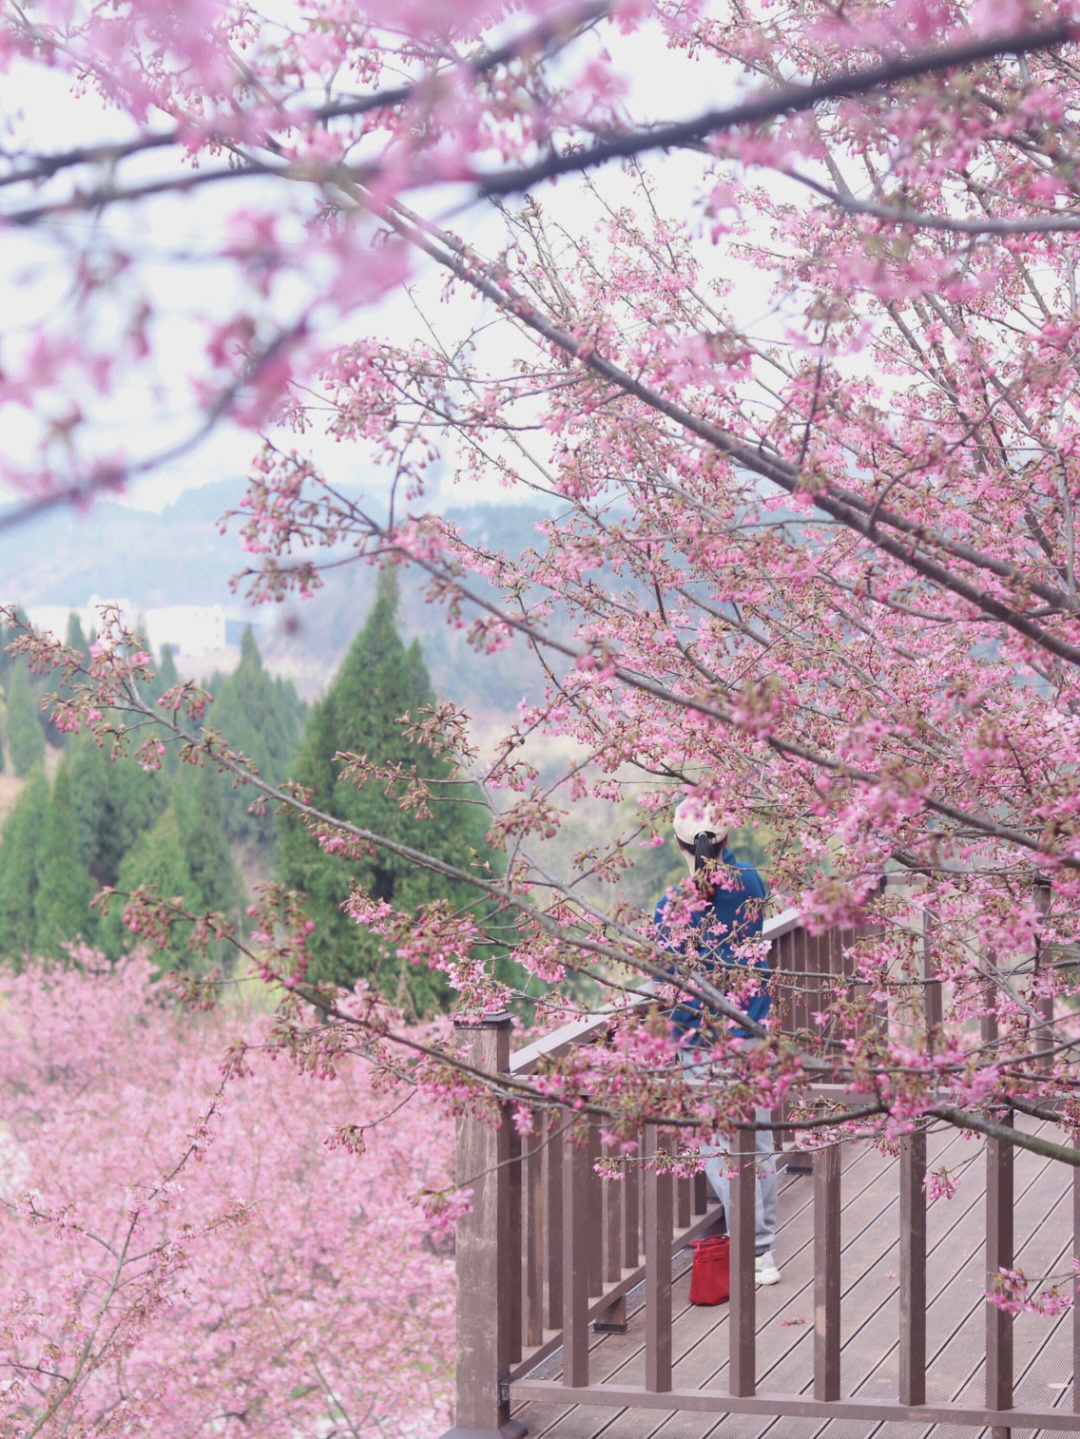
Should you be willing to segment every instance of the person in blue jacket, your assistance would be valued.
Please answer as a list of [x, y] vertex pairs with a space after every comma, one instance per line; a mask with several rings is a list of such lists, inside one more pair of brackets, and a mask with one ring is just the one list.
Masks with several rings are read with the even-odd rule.
[[[708, 979], [724, 966], [744, 965], [748, 962], [731, 948], [761, 934], [766, 887], [755, 868], [739, 860], [727, 844], [729, 826], [715, 808], [692, 798], [679, 804], [674, 817], [675, 838], [696, 880], [699, 895], [710, 902], [690, 918], [691, 933], [674, 938], [666, 919], [673, 898], [666, 894], [657, 904], [654, 917], [661, 943], [672, 952], [684, 954], [690, 942], [689, 967]], [[755, 1277], [758, 1285], [776, 1284], [781, 1276], [772, 1253], [777, 1207], [776, 1163], [771, 1129], [756, 1129]], [[708, 1054], [710, 1028], [729, 1022], [731, 1035], [753, 1042], [750, 1032], [706, 1009], [699, 998], [684, 995], [672, 1013], [672, 1027], [691, 1083], [708, 1083], [711, 1076]], [[719, 1134], [714, 1141], [701, 1144], [707, 1180], [729, 1214], [728, 1140]], [[764, 1022], [772, 1001], [765, 986], [741, 1008], [751, 1022]], [[769, 1111], [754, 1111], [757, 1122], [769, 1121]], [[768, 962], [764, 959], [756, 963], [768, 976]]]

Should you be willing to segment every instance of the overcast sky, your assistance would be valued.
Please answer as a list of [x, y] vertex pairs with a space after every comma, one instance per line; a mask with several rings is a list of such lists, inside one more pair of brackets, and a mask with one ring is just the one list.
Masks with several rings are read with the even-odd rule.
[[[20, 234], [6, 233], [0, 278], [1, 360], [15, 356], [39, 322], [63, 307], [76, 251], [101, 224], [144, 257], [140, 277], [156, 310], [161, 362], [125, 371], [109, 400], [93, 399], [101, 448], [120, 447], [131, 458], [155, 453], [189, 434], [198, 421], [190, 381], [201, 370], [205, 319], [229, 314], [245, 301], [232, 266], [214, 259], [230, 213], [241, 204], [258, 205], [260, 193], [281, 202], [278, 187], [260, 192], [261, 181], [246, 180], [243, 188], [219, 185], [178, 197], [157, 197], [130, 208], [109, 210], [102, 221], [74, 214]], [[76, 134], [82, 142], [122, 138], [132, 129], [121, 114], [106, 109], [93, 92], [75, 99], [60, 76], [18, 64], [4, 80], [4, 114], [24, 113], [19, 127], [43, 150], [64, 149]], [[627, 101], [636, 117], [653, 119], [691, 112], [721, 98], [713, 85], [707, 95], [700, 92], [706, 69], [666, 50], [653, 32], [615, 40], [634, 83]], [[243, 476], [259, 443], [256, 434], [225, 423], [193, 452], [129, 486], [129, 502], [158, 510], [190, 486]], [[349, 318], [336, 337], [343, 340], [362, 333], [402, 339], [420, 331], [415, 306], [401, 293]], [[684, 212], [694, 191], [700, 159], [687, 155], [670, 157], [655, 167], [660, 205]], [[10, 404], [0, 407], [0, 448], [15, 461], [30, 458], [34, 430], [25, 412]], [[417, 287], [420, 306], [429, 313], [438, 308], [440, 323], [454, 339], [476, 318], [477, 307], [469, 302], [459, 314], [435, 304], [440, 280], [424, 279], [424, 262], [419, 261]], [[482, 206], [453, 214], [453, 224], [483, 251], [497, 246], [502, 223]], [[341, 483], [360, 482], [358, 456], [342, 446], [313, 444], [319, 458]], [[769, 309], [760, 277], [749, 271], [742, 292], [746, 324], [760, 328]], [[546, 211], [573, 224], [576, 182], [570, 181], [538, 192]], [[95, 339], [106, 344], [111, 327], [120, 335], [118, 313], [105, 303], [95, 313]], [[300, 281], [285, 280], [280, 286], [279, 309], [285, 314], [308, 298]], [[425, 196], [428, 214], [457, 209], [456, 194]], [[624, 182], [614, 168], [595, 179], [615, 197]], [[494, 484], [473, 498], [502, 499], [508, 492]], [[164, 161], [153, 155], [138, 162], [150, 172]], [[461, 502], [466, 496], [445, 492], [440, 503]], [[304, 245], [299, 226], [293, 243]], [[363, 483], [379, 485], [368, 473]]]

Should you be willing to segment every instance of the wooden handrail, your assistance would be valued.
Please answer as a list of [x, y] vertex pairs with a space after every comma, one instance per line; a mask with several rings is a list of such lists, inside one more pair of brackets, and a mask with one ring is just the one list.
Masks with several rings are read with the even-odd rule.
[[[542, 1357], [563, 1350], [563, 1390], [589, 1393], [589, 1325], [618, 1329], [625, 1321], [626, 1294], [644, 1279], [648, 1292], [648, 1376], [653, 1393], [672, 1386], [669, 1305], [673, 1253], [714, 1227], [719, 1213], [709, 1202], [704, 1179], [673, 1175], [663, 1167], [628, 1168], [622, 1183], [604, 1185], [594, 1170], [600, 1154], [598, 1129], [594, 1126], [582, 1144], [566, 1142], [557, 1126], [520, 1138], [514, 1129], [507, 1101], [502, 1127], [494, 1132], [482, 1119], [466, 1116], [459, 1122], [459, 1182], [475, 1184], [473, 1210], [458, 1223], [459, 1329], [457, 1426], [443, 1439], [520, 1439], [524, 1427], [509, 1416], [510, 1383], [529, 1383]], [[560, 1027], [509, 1054], [510, 1016], [490, 1016], [471, 1040], [478, 1069], [524, 1076], [581, 1044], [595, 1042], [618, 1018], [656, 1002], [664, 983], [651, 980], [613, 1003]], [[805, 1027], [819, 987], [831, 987], [848, 966], [843, 956], [854, 929], [817, 937], [807, 935], [794, 908], [765, 921], [762, 932], [774, 971], [803, 974], [795, 989], [779, 999], [784, 1024]], [[747, 1151], [733, 1193], [733, 1209], [740, 1209], [742, 1237], [732, 1263], [738, 1296], [734, 1303], [750, 1325], [736, 1360], [742, 1394], [753, 1394], [753, 1157]], [[657, 1146], [660, 1131], [646, 1124], [641, 1144]]]
[[[843, 1396], [840, 1267], [841, 1186], [839, 1152], [829, 1146], [814, 1154], [814, 1334], [813, 1397], [801, 1390], [761, 1393], [757, 1387], [754, 1268], [755, 1146], [745, 1126], [732, 1139], [727, 1218], [731, 1236], [731, 1303], [727, 1392], [676, 1387], [670, 1333], [673, 1258], [716, 1226], [718, 1215], [701, 1174], [691, 1179], [666, 1163], [641, 1166], [637, 1158], [665, 1148], [678, 1165], [687, 1141], [648, 1121], [636, 1135], [637, 1154], [625, 1161], [621, 1178], [605, 1184], [598, 1175], [599, 1119], [569, 1140], [557, 1115], [521, 1138], [512, 1127], [510, 1101], [502, 1101], [503, 1125], [495, 1130], [481, 1117], [465, 1115], [459, 1123], [458, 1181], [474, 1186], [473, 1210], [458, 1224], [459, 1330], [457, 1426], [443, 1439], [522, 1439], [525, 1427], [510, 1415], [510, 1396], [559, 1403], [720, 1412], [990, 1425], [994, 1439], [1008, 1439], [1010, 1425], [1071, 1431], [1080, 1438], [1080, 1385], [1074, 1386], [1072, 1414], [1059, 1409], [1013, 1410], [1012, 1318], [987, 1298], [985, 1404], [947, 1407], [927, 1405], [926, 1136], [921, 1130], [901, 1140], [898, 1173], [901, 1324], [896, 1401]], [[858, 944], [880, 931], [863, 925], [810, 935], [793, 908], [764, 923], [779, 1021], [785, 1033], [815, 1032], [815, 1011], [838, 984], [861, 984], [854, 965]], [[490, 1016], [470, 1038], [474, 1065], [487, 1073], [526, 1075], [551, 1058], [598, 1039], [618, 1018], [655, 1002], [664, 984], [651, 981], [594, 1013], [561, 1026], [510, 1056], [510, 1016]], [[644, 1283], [644, 1385], [590, 1381], [589, 1328], [625, 1329], [628, 1295]], [[1012, 1143], [1008, 1135], [987, 1141], [986, 1282], [1013, 1263]], [[932, 976], [928, 930], [920, 924], [923, 1017], [931, 1033], [942, 1023], [942, 981]], [[561, 1378], [539, 1378], [541, 1362], [562, 1350]], [[1080, 1177], [1074, 1174], [1074, 1251], [1080, 1254]], [[888, 1026], [897, 1016], [881, 1006], [868, 1006], [866, 1024]], [[848, 1100], [845, 1084], [814, 1084], [815, 1094]], [[1080, 1305], [1073, 1342], [1080, 1373]], [[995, 1019], [990, 1009], [984, 1019], [984, 1040]]]
[[631, 1013], [646, 1006], [654, 997], [659, 987], [655, 982], [650, 981], [634, 992], [636, 997], [627, 1003], [606, 1005], [586, 1018], [573, 1021], [524, 1046], [512, 1056], [510, 1066], [511, 1074], [520, 1075], [532, 1072], [542, 1059], [559, 1057], [581, 1044], [590, 1042], [601, 1034], [616, 1016]]
[[[588, 1017], [572, 1021], [521, 1048], [511, 1057], [510, 1072], [516, 1075], [531, 1073], [542, 1059], [560, 1057], [576, 1046], [590, 1042], [609, 1026], [613, 1018], [639, 1010], [652, 1002], [661, 987], [657, 981], [650, 980], [632, 992], [635, 997], [627, 1001], [604, 1006]], [[798, 928], [800, 918], [798, 909], [790, 908], [764, 922], [761, 937], [772, 943]]]

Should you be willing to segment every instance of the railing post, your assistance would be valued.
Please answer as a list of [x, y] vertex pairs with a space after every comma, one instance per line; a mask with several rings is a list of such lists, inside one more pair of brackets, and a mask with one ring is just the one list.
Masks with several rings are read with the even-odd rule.
[[623, 1261], [622, 1198], [624, 1187], [623, 1181], [612, 1176], [604, 1178], [602, 1186], [604, 1221], [603, 1230], [604, 1268], [603, 1276], [605, 1284], [618, 1282], [622, 1276]]
[[814, 1398], [820, 1400], [837, 1400], [840, 1396], [840, 1263], [841, 1259], [840, 1208], [840, 1154], [838, 1145], [832, 1144], [814, 1153]]
[[641, 1185], [639, 1158], [635, 1156], [627, 1162], [624, 1168], [624, 1190], [622, 1208], [623, 1240], [623, 1266], [632, 1269], [637, 1268], [640, 1249], [640, 1232], [639, 1201]]
[[[1055, 1042], [1054, 1025], [1054, 997], [1050, 994], [1037, 997], [1033, 1006], [1041, 1021], [1037, 1028], [1035, 1042], [1035, 1055], [1037, 1068], [1045, 1074], [1052, 1069]], [[1035, 884], [1035, 905], [1041, 919], [1045, 918], [1051, 905], [1052, 893], [1050, 886], [1045, 881]], [[1035, 937], [1033, 964], [1033, 980], [1041, 979], [1045, 967], [1044, 946], [1041, 923]]]
[[646, 1364], [645, 1387], [648, 1392], [669, 1392], [672, 1386], [671, 1337], [672, 1312], [671, 1289], [671, 1254], [673, 1223], [672, 1174], [656, 1172], [655, 1163], [659, 1148], [659, 1131], [656, 1125], [647, 1124], [644, 1136], [644, 1209], [646, 1284]]
[[[603, 1280], [605, 1285], [617, 1283], [622, 1278], [624, 1234], [622, 1216], [626, 1187], [624, 1180], [607, 1177], [601, 1183], [603, 1218]], [[594, 1321], [594, 1330], [598, 1333], [609, 1332], [622, 1333], [627, 1331], [626, 1300], [624, 1295], [619, 1295]]]
[[707, 1179], [702, 1169], [693, 1175], [692, 1181], [693, 1189], [693, 1212], [695, 1216], [700, 1216], [705, 1214], [707, 1210], [709, 1189]]
[[922, 961], [924, 988], [924, 1009], [927, 1049], [932, 1055], [940, 1045], [943, 1016], [943, 983], [936, 975], [933, 953], [933, 921], [930, 913], [924, 909], [922, 919]]
[[[1073, 1364], [1072, 1400], [1073, 1413], [1080, 1414], [1080, 1304], [1074, 1301], [1072, 1312], [1072, 1342]], [[1072, 1175], [1073, 1257], [1074, 1261], [1080, 1261], [1080, 1169], [1074, 1168]], [[1080, 1140], [1080, 1135], [1072, 1135], [1074, 1147]]]
[[601, 1295], [603, 1287], [603, 1179], [596, 1173], [595, 1166], [601, 1156], [601, 1148], [599, 1136], [599, 1120], [595, 1120], [589, 1124], [587, 1145], [588, 1161], [588, 1198], [587, 1205], [590, 1216], [590, 1241], [587, 1245], [588, 1295], [593, 1296]]
[[[1007, 1139], [987, 1137], [986, 1234], [987, 1286], [988, 1292], [998, 1279], [1000, 1269], [1013, 1267], [1013, 1144]], [[986, 1306], [986, 1400], [988, 1408], [1007, 1410], [1013, 1407], [1013, 1317], [987, 1299]], [[991, 1428], [992, 1439], [1009, 1439], [1011, 1429], [1003, 1424]], [[998, 1115], [999, 1122], [1011, 1124], [1011, 1115], [1006, 1112]]]
[[[514, 1187], [510, 1177], [511, 1125], [506, 1114], [498, 1130], [468, 1114], [457, 1121], [456, 1172], [458, 1186], [472, 1188], [472, 1211], [457, 1222], [455, 1251], [458, 1286], [456, 1322], [456, 1388], [455, 1425], [442, 1439], [522, 1439], [528, 1430], [509, 1416], [508, 1374], [511, 1350], [520, 1325], [520, 1216], [511, 1214]], [[483, 1073], [494, 1075], [509, 1071], [510, 1016], [498, 1013], [459, 1027], [466, 1042], [466, 1062]], [[518, 1311], [515, 1317], [510, 1310], [516, 1299]]]
[[736, 1129], [729, 1160], [735, 1171], [729, 1186], [732, 1213], [727, 1217], [730, 1242], [730, 1304], [729, 1329], [730, 1342], [729, 1389], [733, 1396], [748, 1397], [755, 1393], [756, 1379], [755, 1226], [755, 1138], [753, 1129], [741, 1126]]
[[[1013, 1144], [1007, 1139], [988, 1136], [986, 1142], [986, 1247], [987, 1293], [995, 1286], [1002, 1268], [1012, 1269], [1014, 1258], [1014, 1199]], [[990, 1409], [1007, 1410], [1013, 1407], [1013, 1317], [988, 1299], [986, 1303], [986, 1404]], [[998, 1037], [996, 986], [989, 982], [985, 988], [985, 1007], [981, 1025], [981, 1036], [988, 1063], [995, 1059]], [[998, 1425], [991, 1428], [991, 1439], [1011, 1439], [1009, 1426]], [[1011, 1126], [1012, 1116], [1010, 1111], [997, 1111], [994, 1116], [1002, 1125]], [[996, 957], [990, 952], [987, 963], [991, 970], [995, 967]]]
[[676, 1179], [676, 1188], [675, 1207], [676, 1211], [675, 1224], [676, 1229], [685, 1229], [689, 1227], [691, 1222], [692, 1181], [690, 1176], [683, 1176]]
[[921, 1128], [900, 1140], [900, 1274], [899, 1399], [903, 1405], [923, 1405], [926, 1401], [926, 1214], [925, 1181], [927, 1157], [926, 1130]]
[[522, 1357], [523, 1304], [523, 1270], [525, 1263], [523, 1227], [523, 1212], [524, 1204], [521, 1137], [510, 1121], [509, 1114], [504, 1110], [503, 1128], [508, 1132], [506, 1211], [505, 1249], [500, 1245], [500, 1269], [505, 1271], [505, 1298], [506, 1354], [507, 1366], [519, 1363]]
[[544, 1173], [546, 1220], [544, 1252], [547, 1286], [547, 1328], [560, 1329], [563, 1319], [563, 1171], [564, 1165], [563, 1116], [557, 1111], [549, 1119], [547, 1141], [545, 1146]]
[[544, 1238], [543, 1159], [544, 1135], [538, 1127], [526, 1140], [525, 1176], [526, 1218], [524, 1266], [525, 1272], [524, 1326], [523, 1343], [530, 1347], [540, 1344], [543, 1338], [544, 1317], [543, 1308], [543, 1246]]
[[599, 1216], [591, 1208], [593, 1189], [588, 1136], [576, 1144], [568, 1138], [563, 1147], [563, 1303], [562, 1318], [563, 1340], [563, 1383], [571, 1388], [588, 1386], [589, 1366], [588, 1304], [590, 1263], [589, 1246]]

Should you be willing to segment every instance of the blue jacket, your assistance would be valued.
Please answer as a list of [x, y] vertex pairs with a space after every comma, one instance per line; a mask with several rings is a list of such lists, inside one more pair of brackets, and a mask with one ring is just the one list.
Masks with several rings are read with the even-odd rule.
[[[756, 913], [746, 913], [748, 899], [764, 901], [767, 891], [762, 878], [751, 865], [738, 861], [733, 851], [726, 848], [722, 855], [723, 864], [738, 872], [739, 884], [736, 888], [719, 887], [710, 906], [697, 912], [690, 921], [694, 930], [703, 932], [696, 937], [697, 951], [692, 960], [692, 967], [707, 978], [721, 965], [745, 965], [744, 960], [732, 952], [729, 941], [733, 938], [737, 945], [762, 933], [764, 904], [755, 904]], [[701, 1000], [695, 997], [683, 997], [671, 1015], [674, 1037], [687, 1045], [700, 1044]], [[660, 940], [670, 951], [683, 954], [686, 941], [670, 941], [665, 921], [670, 900], [666, 894], [657, 904], [654, 917]], [[745, 1011], [751, 1021], [763, 1022], [771, 1007], [771, 999], [766, 991], [753, 997]], [[768, 960], [762, 958], [754, 966], [769, 974]], [[748, 1037], [748, 1030], [735, 1029], [736, 1036]]]

